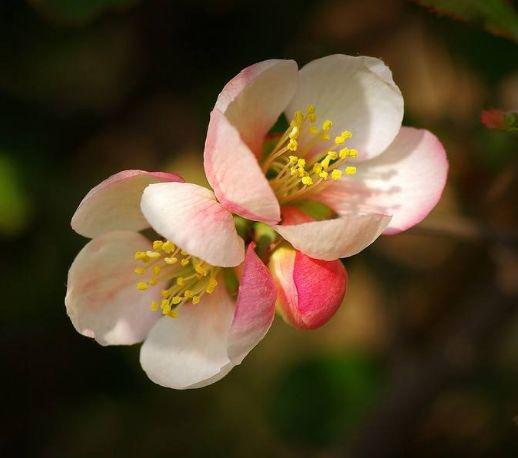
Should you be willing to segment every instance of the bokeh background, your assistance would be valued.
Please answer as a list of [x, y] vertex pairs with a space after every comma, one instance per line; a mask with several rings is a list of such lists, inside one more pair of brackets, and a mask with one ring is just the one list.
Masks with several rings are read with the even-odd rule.
[[[484, 109], [518, 110], [518, 18], [515, 4], [501, 0], [407, 2], [400, 0], [239, 1], [235, 0], [2, 0], [0, 7], [0, 178], [1, 377], [0, 456], [5, 457], [331, 457], [518, 457], [518, 376], [517, 132], [485, 128], [479, 118]], [[447, 188], [438, 207], [423, 224], [403, 235], [382, 238], [361, 254], [344, 262], [350, 274], [350, 292], [335, 318], [323, 328], [310, 332], [296, 331], [277, 319], [267, 338], [226, 379], [205, 389], [185, 392], [168, 390], [150, 383], [138, 364], [138, 347], [103, 348], [74, 331], [63, 306], [68, 265], [86, 241], [71, 231], [69, 220], [81, 198], [95, 184], [120, 169], [176, 170], [195, 182], [203, 182], [201, 156], [209, 113], [221, 87], [244, 66], [270, 57], [294, 58], [301, 64], [333, 52], [381, 57], [391, 68], [406, 100], [405, 124], [432, 129], [445, 143], [451, 166]]]

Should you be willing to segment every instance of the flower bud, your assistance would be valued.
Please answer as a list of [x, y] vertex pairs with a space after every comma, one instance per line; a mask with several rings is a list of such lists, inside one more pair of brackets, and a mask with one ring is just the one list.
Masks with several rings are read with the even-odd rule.
[[328, 261], [313, 259], [290, 247], [282, 246], [271, 255], [269, 266], [277, 287], [277, 310], [286, 322], [297, 328], [306, 329], [315, 329], [325, 324], [334, 314], [341, 304], [347, 290], [347, 272], [340, 260]]

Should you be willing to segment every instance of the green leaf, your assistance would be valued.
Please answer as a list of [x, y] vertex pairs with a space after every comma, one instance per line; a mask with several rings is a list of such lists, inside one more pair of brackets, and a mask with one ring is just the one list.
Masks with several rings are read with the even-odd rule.
[[505, 0], [416, 0], [417, 3], [430, 8], [438, 13], [448, 15], [457, 19], [479, 24], [492, 33], [506, 37], [518, 43], [518, 13], [511, 3]]

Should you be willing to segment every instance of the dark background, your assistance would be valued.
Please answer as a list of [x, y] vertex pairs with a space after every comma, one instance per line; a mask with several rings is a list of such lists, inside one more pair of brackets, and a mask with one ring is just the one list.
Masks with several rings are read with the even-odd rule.
[[[239, 1], [3, 0], [0, 7], [0, 177], [1, 379], [0, 456], [5, 457], [313, 457], [518, 457], [518, 319], [517, 315], [518, 259], [516, 248], [517, 134], [486, 129], [479, 120], [485, 108], [518, 109], [518, 50], [512, 36], [482, 18], [460, 21], [403, 0]], [[176, 170], [192, 181], [203, 182], [201, 156], [209, 113], [221, 87], [243, 67], [267, 58], [295, 58], [300, 64], [331, 53], [374, 55], [389, 64], [406, 100], [405, 123], [434, 131], [446, 146], [451, 166], [447, 189], [437, 208], [423, 224], [403, 235], [382, 238], [363, 253], [345, 261], [350, 274], [350, 292], [335, 319], [317, 331], [296, 331], [277, 319], [269, 335], [240, 366], [218, 384], [199, 390], [183, 392], [164, 389], [149, 382], [138, 363], [138, 346], [104, 348], [74, 332], [63, 305], [67, 268], [86, 240], [72, 232], [68, 222], [82, 196], [98, 182], [120, 169]], [[516, 31], [517, 17], [507, 14], [503, 22]]]

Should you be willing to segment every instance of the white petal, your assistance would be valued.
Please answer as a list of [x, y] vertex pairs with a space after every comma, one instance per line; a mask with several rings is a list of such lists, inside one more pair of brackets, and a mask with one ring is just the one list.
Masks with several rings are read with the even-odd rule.
[[299, 71], [299, 83], [296, 94], [285, 112], [290, 120], [296, 110], [305, 110], [308, 104], [314, 104], [319, 123], [328, 118], [332, 121], [331, 140], [343, 130], [350, 130], [354, 136], [347, 142], [348, 146], [356, 148], [359, 152], [359, 158], [363, 160], [377, 156], [389, 146], [399, 131], [403, 115], [403, 99], [399, 90], [393, 81], [391, 72], [380, 59], [362, 56], [332, 55], [310, 62]]
[[228, 83], [220, 94], [216, 103], [215, 108], [224, 113], [230, 123], [236, 127], [242, 139], [257, 157], [261, 156], [264, 137], [291, 100], [297, 86], [298, 70], [296, 62], [292, 60], [285, 60], [271, 59], [249, 66], [243, 70]]
[[329, 183], [328, 187], [321, 192], [318, 198], [340, 214], [346, 214], [366, 208], [391, 215], [392, 219], [383, 233], [392, 234], [408, 229], [423, 220], [439, 201], [446, 182], [448, 167], [445, 151], [439, 140], [431, 133], [425, 130], [403, 127], [395, 140], [383, 154], [373, 160], [364, 162], [358, 165], [358, 173], [351, 177], [345, 177], [339, 181]]
[[204, 165], [207, 178], [212, 187], [219, 202], [229, 211], [251, 220], [274, 224], [280, 220], [280, 210], [278, 202], [269, 184], [254, 155], [241, 138], [235, 127], [231, 125], [225, 116], [217, 110], [212, 111], [204, 153]]
[[159, 296], [160, 286], [144, 291], [136, 290], [137, 277], [134, 272], [135, 265], [134, 254], [136, 250], [145, 250], [150, 244], [146, 238], [138, 233], [122, 231], [116, 231], [105, 234], [90, 241], [80, 252], [75, 259], [69, 271], [65, 302], [68, 314], [76, 330], [83, 335], [94, 338], [102, 345], [132, 344], [142, 341], [159, 316], [150, 309], [151, 302]]
[[203, 295], [201, 303], [194, 305], [187, 305], [180, 308], [177, 318], [162, 317], [155, 326], [142, 346], [140, 358], [142, 367], [152, 381], [160, 385], [176, 389], [198, 388], [213, 383], [223, 377], [233, 367], [227, 355], [227, 336], [234, 312], [234, 305], [223, 287], [219, 287], [210, 295]]
[[237, 234], [232, 215], [223, 207], [216, 200], [213, 192], [200, 186], [188, 183], [159, 183], [148, 186], [144, 191], [141, 203], [142, 212], [152, 227], [161, 235], [179, 246], [190, 254], [200, 258], [215, 266], [230, 267], [240, 264], [244, 258], [244, 243], [241, 237]]
[[274, 226], [274, 229], [297, 249], [312, 258], [330, 261], [343, 257], [348, 257], [358, 253], [369, 245], [380, 236], [390, 220], [389, 216], [374, 213], [362, 215], [345, 215], [335, 219], [290, 225], [282, 225]]
[[173, 174], [158, 172], [150, 172], [139, 170], [124, 170], [108, 178], [92, 189], [84, 198], [73, 215], [71, 223], [72, 227], [77, 233], [90, 238], [96, 237], [104, 233], [116, 230], [129, 230], [137, 232], [150, 226], [140, 211], [140, 201], [142, 193], [145, 187], [152, 183], [175, 181], [184, 181], [181, 177]]

